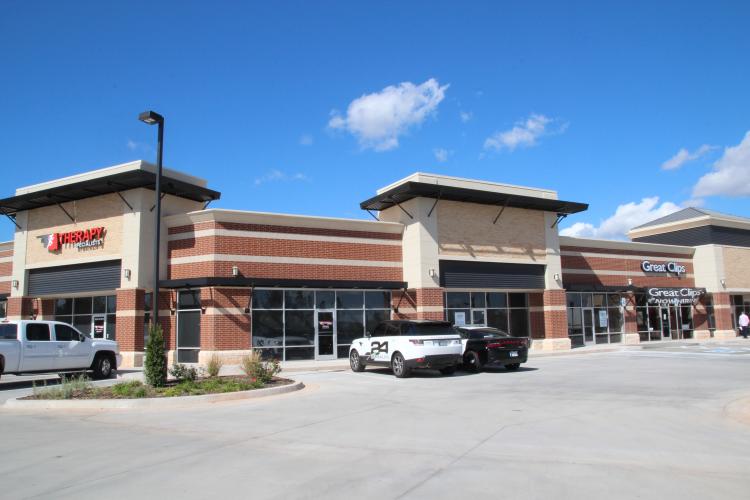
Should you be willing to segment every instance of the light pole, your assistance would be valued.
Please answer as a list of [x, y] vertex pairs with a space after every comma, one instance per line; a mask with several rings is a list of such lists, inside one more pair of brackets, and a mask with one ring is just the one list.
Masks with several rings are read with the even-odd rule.
[[149, 125], [158, 124], [157, 174], [156, 172], [155, 191], [156, 200], [155, 203], [155, 227], [154, 252], [154, 284], [152, 296], [152, 312], [151, 316], [153, 325], [159, 324], [159, 305], [158, 301], [159, 285], [159, 270], [160, 236], [161, 202], [162, 153], [163, 147], [164, 116], [152, 111], [146, 111], [139, 114], [139, 120]]

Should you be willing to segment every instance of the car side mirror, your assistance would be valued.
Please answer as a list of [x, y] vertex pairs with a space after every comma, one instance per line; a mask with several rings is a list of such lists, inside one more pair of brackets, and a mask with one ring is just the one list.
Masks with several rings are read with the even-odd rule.
[[368, 331], [365, 332], [365, 337], [369, 338], [371, 337], [371, 333]]
[[86, 336], [81, 335], [80, 337], [80, 341], [83, 342], [87, 341], [86, 340]]

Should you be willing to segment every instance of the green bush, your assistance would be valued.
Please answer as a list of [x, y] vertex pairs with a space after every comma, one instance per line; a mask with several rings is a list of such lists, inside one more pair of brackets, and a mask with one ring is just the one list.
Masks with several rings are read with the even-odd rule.
[[206, 368], [207, 373], [209, 377], [213, 378], [218, 377], [219, 374], [223, 365], [223, 361], [222, 361], [221, 357], [214, 353], [209, 359]]
[[74, 397], [94, 390], [94, 388], [90, 381], [83, 374], [75, 377], [64, 377], [60, 385], [39, 389], [34, 383], [33, 390], [34, 396], [43, 399], [73, 399]]
[[149, 394], [148, 388], [141, 382], [136, 380], [116, 384], [111, 387], [112, 394], [119, 398], [131, 399], [138, 398], [146, 398]]
[[243, 356], [240, 363], [240, 367], [245, 374], [250, 378], [258, 381], [264, 384], [271, 382], [275, 375], [282, 371], [278, 360], [266, 361], [262, 360], [260, 352], [253, 350], [250, 355]]
[[160, 325], [152, 323], [149, 328], [149, 337], [145, 352], [146, 357], [144, 365], [144, 375], [147, 384], [152, 387], [162, 387], [166, 384], [167, 378], [167, 360], [165, 354], [165, 343], [162, 329]]
[[195, 381], [198, 377], [198, 371], [193, 367], [188, 367], [187, 365], [176, 363], [170, 368], [169, 372], [178, 382], [187, 381]]

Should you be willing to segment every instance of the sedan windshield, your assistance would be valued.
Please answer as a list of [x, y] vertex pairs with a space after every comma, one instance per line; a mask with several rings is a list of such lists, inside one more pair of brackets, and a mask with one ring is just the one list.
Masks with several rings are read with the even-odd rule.
[[439, 323], [432, 324], [428, 323], [429, 324], [407, 324], [402, 326], [402, 335], [411, 336], [424, 336], [447, 335], [457, 335], [459, 332], [448, 323], [443, 324]]

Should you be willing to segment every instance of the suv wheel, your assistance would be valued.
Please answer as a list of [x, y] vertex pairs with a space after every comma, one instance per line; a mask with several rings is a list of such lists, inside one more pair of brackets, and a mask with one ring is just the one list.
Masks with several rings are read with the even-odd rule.
[[352, 349], [350, 353], [350, 366], [353, 372], [363, 372], [365, 368], [358, 353], [356, 349]]
[[440, 373], [444, 375], [453, 375], [456, 371], [456, 367], [454, 366], [449, 366], [439, 369]]
[[93, 377], [96, 379], [104, 379], [109, 378], [112, 374], [114, 369], [112, 359], [107, 354], [97, 355], [93, 365]]
[[406, 365], [405, 360], [403, 356], [400, 352], [396, 352], [392, 358], [391, 364], [391, 368], [394, 374], [398, 378], [404, 378], [409, 376], [411, 371]]

